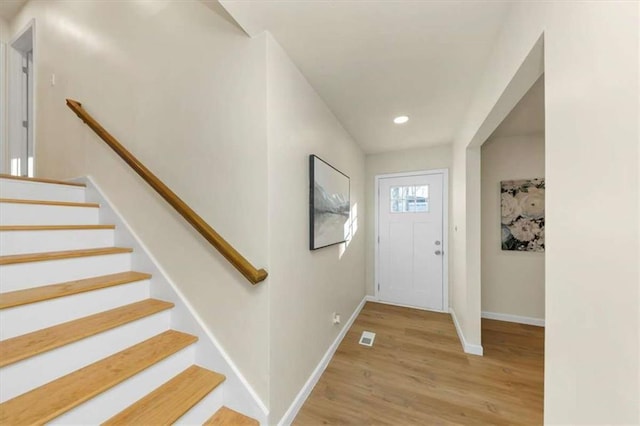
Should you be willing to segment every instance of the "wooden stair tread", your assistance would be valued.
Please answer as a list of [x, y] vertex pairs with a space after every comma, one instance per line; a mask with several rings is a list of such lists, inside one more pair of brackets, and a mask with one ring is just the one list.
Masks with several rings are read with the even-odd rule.
[[42, 178], [16, 176], [5, 174], [0, 174], [0, 178], [3, 179], [19, 180], [23, 181], [54, 184], [83, 187], [86, 187], [86, 185], [82, 183], [78, 183], [59, 180]]
[[83, 257], [125, 253], [129, 253], [134, 250], [130, 248], [112, 247], [104, 247], [101, 248], [74, 250], [50, 252], [34, 253], [0, 256], [0, 265], [5, 265], [21, 263], [44, 261]]
[[150, 274], [143, 273], [132, 271], [125, 272], [60, 283], [4, 293], [0, 293], [0, 309], [9, 308], [71, 295], [128, 283], [145, 280], [151, 278]]
[[197, 337], [172, 330], [169, 330], [154, 337], [37, 388], [5, 402], [0, 405], [0, 424], [14, 425], [43, 424], [118, 384], [197, 341]]
[[92, 230], [115, 229], [115, 225], [2, 225], [0, 227], [0, 231], [38, 231], [61, 230]]
[[210, 418], [202, 426], [259, 426], [259, 422], [256, 420], [223, 406]]
[[129, 407], [105, 422], [103, 425], [165, 425], [173, 423], [226, 379], [224, 375], [193, 365]]
[[152, 299], [142, 301], [64, 323], [8, 339], [0, 342], [0, 368], [5, 366], [67, 344], [95, 335], [99, 333], [162, 311], [174, 307], [173, 303]]
[[16, 199], [15, 199], [0, 198], [0, 203], [22, 204], [45, 205], [56, 206], [77, 207], [98, 208], [100, 207], [98, 203], [76, 202], [51, 201], [43, 200]]

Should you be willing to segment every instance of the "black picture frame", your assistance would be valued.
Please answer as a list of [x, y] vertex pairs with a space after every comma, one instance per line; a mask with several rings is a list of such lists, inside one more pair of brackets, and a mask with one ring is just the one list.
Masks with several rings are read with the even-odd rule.
[[[310, 250], [315, 250], [337, 244], [344, 243], [350, 233], [350, 177], [316, 155], [310, 154], [309, 159], [309, 232]], [[349, 233], [345, 231], [348, 227]]]

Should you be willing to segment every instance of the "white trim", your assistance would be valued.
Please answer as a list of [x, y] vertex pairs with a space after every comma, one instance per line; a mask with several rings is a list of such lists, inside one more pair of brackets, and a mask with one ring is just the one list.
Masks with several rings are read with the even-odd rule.
[[459, 339], [461, 342], [464, 352], [475, 355], [483, 356], [483, 348], [481, 345], [473, 344], [468, 343], [465, 338], [462, 330], [460, 326], [454, 310], [450, 307], [450, 313], [454, 323]]
[[[374, 293], [375, 301], [382, 303], [379, 299], [378, 289], [379, 265], [379, 190], [380, 180], [386, 178], [417, 176], [439, 174], [443, 175], [442, 207], [443, 249], [443, 309], [439, 312], [448, 312], [449, 306], [449, 210], [449, 170], [445, 168], [443, 169], [438, 169], [396, 173], [375, 175], [374, 198], [374, 242], [375, 246], [374, 255]], [[416, 308], [413, 305], [408, 307]]]
[[370, 296], [365, 296], [356, 308], [351, 316], [324, 355], [299, 392], [286, 412], [278, 423], [278, 426], [287, 426], [291, 424], [318, 381], [331, 360], [336, 350], [357, 317], [368, 300]]
[[448, 308], [447, 310], [439, 311], [422, 307], [405, 304], [402, 304], [394, 302], [383, 301], [378, 299], [374, 296], [367, 295], [365, 300], [369, 301], [386, 305], [401, 307], [408, 308], [425, 311], [432, 312], [436, 312], [449, 313]]
[[7, 127], [6, 125], [8, 113], [7, 115], [8, 104], [7, 100], [8, 78], [8, 59], [6, 43], [0, 41], [0, 173], [9, 174], [10, 168], [9, 151], [7, 141]]
[[[30, 176], [36, 176], [36, 127], [37, 119], [35, 106], [37, 102], [37, 72], [35, 63], [37, 58], [36, 33], [36, 20], [32, 19], [7, 43], [7, 79], [8, 105], [22, 105], [22, 90], [18, 87], [22, 77], [22, 54], [28, 52], [16, 45], [27, 32], [31, 31], [30, 43], [32, 55], [32, 63], [28, 77], [31, 91], [28, 95], [29, 120], [28, 127], [28, 142], [32, 146], [33, 166]], [[21, 108], [7, 108], [8, 112], [7, 121], [8, 134], [7, 139], [8, 160], [10, 163], [12, 155], [16, 155], [11, 141], [21, 140], [22, 122]], [[28, 169], [28, 146], [27, 148], [27, 164], [21, 165], [21, 175], [27, 176], [24, 171]]]
[[[100, 187], [91, 176], [70, 179], [71, 182], [79, 182], [87, 184], [87, 201], [100, 202], [100, 223], [112, 223], [116, 225], [116, 242], [133, 248], [135, 253], [144, 255], [134, 260], [132, 267], [136, 267], [135, 263], [144, 262], [143, 269], [153, 275], [153, 284], [152, 289], [158, 290], [164, 282], [170, 286], [170, 290], [177, 296], [178, 300], [173, 297], [166, 295], [175, 305], [172, 314], [172, 325], [175, 321], [174, 316], [178, 315], [180, 305], [185, 306], [190, 318], [182, 318], [181, 324], [189, 329], [183, 331], [199, 335], [200, 339], [199, 343], [206, 343], [203, 334], [207, 337], [217, 354], [212, 354], [210, 348], [203, 347], [209, 362], [214, 362], [218, 355], [222, 358], [235, 377], [232, 377], [218, 366], [216, 370], [226, 375], [225, 388], [225, 405], [241, 404], [240, 411], [259, 420], [261, 424], [267, 424], [269, 410], [228, 354], [206, 325], [202, 319], [180, 290], [140, 238]], [[236, 379], [244, 389], [234, 389], [233, 394], [236, 398], [247, 399], [240, 393], [245, 392], [255, 405], [253, 407], [247, 406], [240, 401], [230, 401], [226, 398], [233, 392], [229, 387]], [[134, 241], [117, 241], [127, 236], [117, 232], [121, 225]], [[191, 318], [195, 323], [195, 330], [189, 322]], [[146, 257], [151, 263], [147, 263], [142, 257]], [[202, 362], [203, 367], [211, 367]], [[160, 273], [155, 273], [152, 269], [156, 269]], [[157, 297], [153, 293], [151, 297]]]
[[446, 312], [449, 308], [449, 173], [448, 169], [439, 169], [443, 174], [443, 200], [442, 211], [443, 219], [442, 217], [443, 235], [443, 280], [444, 284], [443, 289], [443, 311]]
[[509, 322], [524, 324], [543, 327], [545, 326], [545, 320], [539, 318], [529, 317], [507, 314], [498, 313], [492, 312], [482, 311], [482, 318], [490, 319]]

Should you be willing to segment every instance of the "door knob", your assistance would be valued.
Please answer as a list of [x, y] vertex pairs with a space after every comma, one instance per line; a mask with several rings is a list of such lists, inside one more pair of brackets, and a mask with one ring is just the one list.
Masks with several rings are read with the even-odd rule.
[[436, 250], [435, 253], [436, 255], [440, 255], [443, 253], [439, 250]]
[[438, 239], [436, 242], [435, 240], [435, 245], [439, 246], [441, 243]]

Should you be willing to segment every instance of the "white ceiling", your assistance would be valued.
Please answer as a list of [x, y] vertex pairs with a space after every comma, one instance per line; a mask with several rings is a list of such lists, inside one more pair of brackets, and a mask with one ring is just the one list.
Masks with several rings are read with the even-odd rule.
[[[267, 30], [276, 38], [309, 81], [366, 153], [370, 153], [450, 143], [461, 125], [509, 6], [509, 1], [420, 1], [298, 0], [294, 1], [254, 0], [218, 0], [249, 35], [253, 36]], [[394, 125], [392, 119], [398, 115], [408, 115], [411, 119], [406, 125]]]
[[534, 84], [491, 135], [489, 139], [502, 137], [544, 135], [545, 130], [544, 82], [544, 74]]
[[12, 20], [13, 18], [27, 1], [28, 0], [0, 0], [0, 18], [1, 18], [8, 22]]

